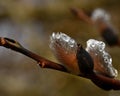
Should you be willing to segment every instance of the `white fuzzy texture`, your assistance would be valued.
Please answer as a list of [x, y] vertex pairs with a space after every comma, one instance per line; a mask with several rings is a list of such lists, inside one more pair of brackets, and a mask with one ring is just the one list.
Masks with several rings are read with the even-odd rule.
[[50, 38], [50, 47], [54, 54], [57, 59], [66, 67], [69, 72], [77, 75], [80, 74], [79, 66], [78, 65], [76, 55], [78, 46], [77, 45], [76, 41], [67, 35], [61, 32], [56, 32], [58, 33], [53, 33]]
[[[78, 46], [76, 41], [67, 35], [61, 32], [54, 33], [53, 31], [53, 33], [50, 37], [50, 47], [57, 59], [66, 66], [68, 70], [72, 73], [76, 74], [80, 74], [80, 72], [78, 64], [76, 59], [76, 55]], [[93, 59], [94, 63], [94, 67], [95, 65], [96, 67], [94, 70], [100, 73], [102, 73], [108, 75], [110, 77], [116, 77], [118, 74], [117, 70], [112, 66], [112, 59], [110, 55], [105, 50], [105, 43], [101, 41], [98, 41], [93, 39], [89, 39], [87, 42], [87, 44], [86, 51], [90, 54]], [[97, 59], [97, 63], [95, 63], [96, 61]], [[101, 68], [98, 68], [99, 67]]]
[[53, 50], [55, 50], [55, 46], [63, 48], [66, 52], [67, 53], [75, 52], [76, 54], [77, 50], [77, 45], [76, 41], [67, 35], [61, 32], [53, 33], [55, 32], [53, 32], [50, 38], [50, 48]]
[[92, 17], [91, 17], [93, 21], [99, 20], [100, 19], [106, 22], [110, 21], [110, 16], [104, 9], [98, 8], [94, 10], [92, 14]]
[[107, 75], [109, 75], [111, 77], [117, 77], [118, 73], [116, 69], [112, 66], [112, 59], [110, 55], [108, 55], [110, 54], [105, 51], [105, 43], [101, 41], [98, 41], [93, 39], [89, 39], [87, 42], [87, 43], [86, 51], [90, 52], [88, 53], [93, 55], [94, 54], [94, 56], [93, 56], [95, 60], [97, 58], [98, 58], [100, 63], [101, 64], [103, 64], [100, 66], [104, 67], [105, 71], [106, 69]]

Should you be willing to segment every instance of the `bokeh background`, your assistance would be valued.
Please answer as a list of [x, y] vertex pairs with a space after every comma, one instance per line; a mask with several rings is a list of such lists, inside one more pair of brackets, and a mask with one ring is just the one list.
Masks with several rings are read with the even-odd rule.
[[[58, 62], [53, 55], [49, 47], [49, 38], [52, 32], [63, 32], [73, 37], [76, 41], [81, 43], [85, 48], [86, 44], [86, 41], [91, 38], [102, 40], [97, 30], [93, 27], [79, 20], [70, 12], [70, 8], [73, 7], [82, 8], [86, 10], [91, 11], [96, 8], [103, 8], [108, 11], [111, 15], [112, 19], [111, 21], [115, 28], [120, 32], [120, 0], [0, 0], [0, 37], [8, 37], [14, 39], [18, 41], [26, 48], [48, 59], [53, 61]], [[40, 68], [35, 61], [21, 54], [7, 49], [0, 46], [0, 96], [120, 96], [120, 91], [105, 91], [97, 87], [90, 81], [86, 79], [54, 70]], [[120, 51], [118, 47], [111, 48], [107, 46], [107, 50], [111, 55], [113, 59], [113, 65], [119, 72], [120, 68]], [[120, 79], [120, 75], [118, 75], [117, 79]]]

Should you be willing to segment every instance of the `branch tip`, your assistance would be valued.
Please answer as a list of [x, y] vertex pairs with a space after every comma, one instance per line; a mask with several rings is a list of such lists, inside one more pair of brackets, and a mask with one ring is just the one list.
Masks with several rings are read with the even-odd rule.
[[6, 45], [5, 44], [6, 42], [4, 38], [2, 37], [0, 37], [0, 46]]

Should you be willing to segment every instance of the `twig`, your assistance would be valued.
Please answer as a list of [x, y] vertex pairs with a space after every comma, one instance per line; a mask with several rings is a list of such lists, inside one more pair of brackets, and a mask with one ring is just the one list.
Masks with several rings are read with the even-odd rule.
[[[22, 47], [20, 43], [12, 39], [0, 37], [0, 46], [2, 46], [13, 50], [23, 54], [29, 57], [38, 62], [41, 67], [44, 68], [49, 68], [60, 71], [69, 73], [66, 68], [62, 65], [59, 64], [46, 59], [40, 56], [39, 56], [36, 54], [28, 50], [23, 47]], [[88, 76], [87, 74], [81, 75], [78, 76], [86, 78], [90, 79], [94, 84], [95, 84], [99, 87], [105, 90], [109, 90], [113, 89], [116, 90], [120, 90], [120, 80], [118, 80], [111, 78], [105, 76], [100, 74], [94, 73], [93, 74], [89, 74]]]
[[71, 12], [78, 17], [78, 18], [86, 23], [96, 27], [100, 33], [101, 35], [104, 39], [108, 45], [112, 47], [112, 46], [116, 46], [120, 47], [120, 39], [116, 33], [116, 32], [113, 28], [113, 27], [109, 25], [112, 25], [105, 22], [107, 21], [102, 21], [101, 19], [99, 20], [95, 20], [97, 21], [92, 20], [91, 17], [86, 14], [84, 10], [76, 8], [71, 8]]
[[91, 81], [99, 87], [105, 90], [112, 90], [110, 89], [116, 90], [120, 90], [120, 80], [112, 78], [110, 78], [100, 74], [96, 74], [92, 76], [90, 76]]
[[81, 9], [75, 8], [71, 8], [71, 12], [75, 15], [81, 20], [91, 25], [95, 24], [94, 23], [88, 15], [86, 15], [86, 13]]
[[23, 47], [22, 46], [21, 44], [16, 41], [12, 39], [0, 37], [0, 46], [2, 46], [13, 50], [23, 54], [29, 57], [38, 62], [39, 65], [43, 68], [49, 68], [61, 71], [66, 72], [68, 72], [66, 68], [63, 66], [59, 64], [46, 59], [28, 50]]

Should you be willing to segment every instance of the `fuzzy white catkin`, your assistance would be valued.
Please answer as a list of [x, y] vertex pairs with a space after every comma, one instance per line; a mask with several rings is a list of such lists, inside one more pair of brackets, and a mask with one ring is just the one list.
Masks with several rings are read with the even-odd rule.
[[106, 22], [109, 22], [111, 17], [110, 14], [108, 14], [105, 10], [101, 8], [98, 8], [94, 10], [91, 17], [92, 20], [95, 21], [100, 19]]
[[55, 51], [54, 46], [59, 46], [65, 50], [67, 54], [68, 51], [68, 53], [73, 52], [75, 52], [76, 54], [77, 50], [77, 45], [76, 41], [67, 35], [61, 32], [53, 33], [55, 32], [53, 32], [50, 38], [50, 47], [53, 51], [54, 49]]
[[[100, 61], [101, 66], [103, 66], [106, 71], [108, 76], [113, 77], [117, 77], [118, 73], [116, 69], [112, 66], [112, 59], [110, 55], [105, 50], [105, 43], [101, 41], [98, 41], [94, 39], [90, 39], [87, 41], [87, 45], [86, 50], [90, 55], [92, 51], [92, 55], [93, 54], [99, 58], [99, 63]], [[62, 48], [67, 55], [71, 54], [72, 53], [76, 54], [77, 52], [77, 50], [78, 46], [76, 41], [64, 33], [60, 32], [55, 33], [54, 31], [53, 33], [50, 37], [50, 47], [55, 54], [58, 54], [56, 53], [57, 51], [56, 47], [57, 48]], [[94, 59], [97, 57], [93, 58]]]
[[112, 77], [117, 77], [118, 73], [116, 69], [112, 66], [112, 59], [110, 55], [108, 55], [110, 54], [105, 51], [105, 43], [101, 41], [98, 41], [93, 39], [89, 39], [87, 42], [86, 52], [87, 50], [90, 54], [91, 52], [94, 53], [98, 58], [99, 56], [99, 59], [102, 65], [106, 70], [109, 76]]

